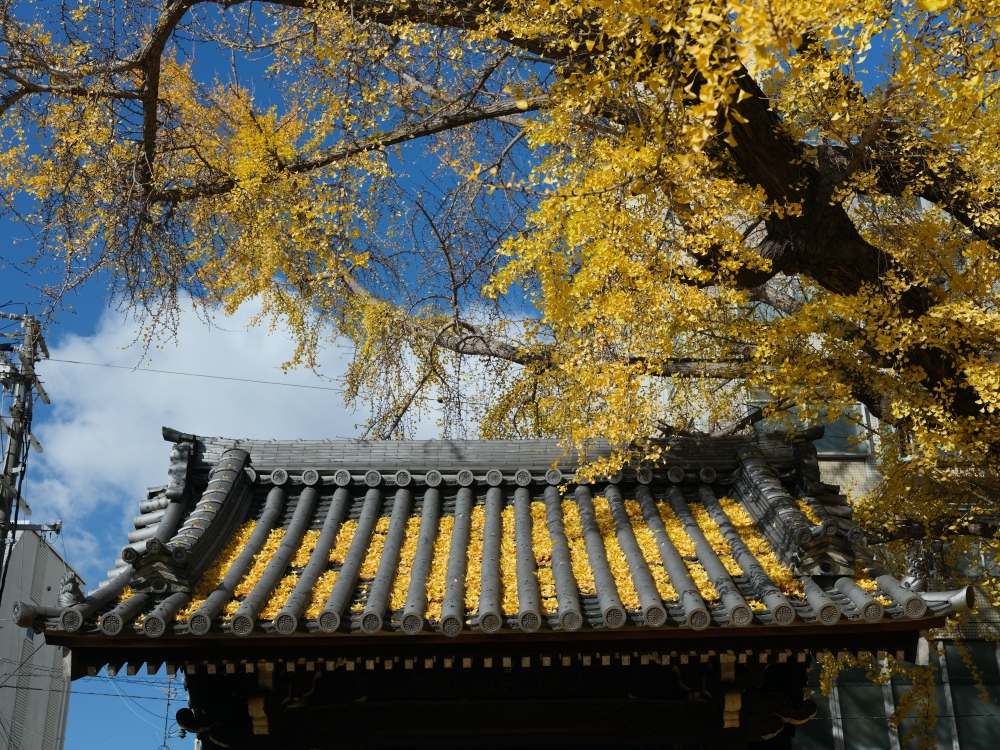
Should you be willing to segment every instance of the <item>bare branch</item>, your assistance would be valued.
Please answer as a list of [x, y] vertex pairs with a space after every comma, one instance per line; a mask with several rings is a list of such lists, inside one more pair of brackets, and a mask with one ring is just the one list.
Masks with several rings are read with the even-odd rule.
[[6, 113], [7, 110], [31, 92], [24, 88], [19, 88], [7, 94], [0, 99], [0, 116]]
[[[273, 181], [281, 175], [307, 173], [327, 166], [355, 155], [379, 150], [401, 143], [453, 129], [477, 122], [493, 119], [521, 112], [538, 110], [548, 101], [546, 96], [539, 96], [517, 101], [506, 100], [468, 108], [456, 113], [444, 115], [436, 114], [416, 122], [406, 123], [389, 132], [360, 143], [328, 149], [311, 158], [297, 160], [280, 166], [268, 181]], [[198, 184], [188, 187], [151, 191], [150, 200], [156, 202], [178, 202], [195, 198], [226, 194], [237, 186], [238, 182], [230, 177], [216, 182]]]
[[782, 288], [775, 284], [772, 279], [772, 283], [766, 283], [760, 286], [749, 289], [748, 292], [751, 300], [766, 304], [775, 309], [788, 315], [792, 315], [798, 312], [804, 303], [803, 299], [789, 290], [787, 284]]
[[866, 150], [874, 139], [883, 122], [886, 110], [894, 94], [906, 85], [901, 83], [891, 83], [882, 94], [878, 110], [857, 143], [850, 146], [853, 154], [844, 179], [855, 173], [864, 161]]
[[8, 99], [12, 98], [15, 94], [19, 94], [14, 101], [30, 93], [46, 93], [93, 98], [131, 99], [135, 100], [142, 99], [142, 95], [138, 92], [120, 89], [112, 89], [90, 88], [82, 86], [64, 85], [39, 84], [26, 79], [7, 69], [0, 68], [0, 76], [19, 84], [21, 88], [5, 97], [3, 103], [0, 107], [0, 115], [14, 102], [7, 103]]
[[[159, 58], [167, 41], [183, 17], [191, 7], [207, 0], [171, 0], [161, 12], [153, 26], [148, 38], [139, 48], [125, 57], [103, 64], [86, 64], [70, 67], [55, 64], [38, 57], [29, 57], [21, 61], [27, 67], [33, 70], [63, 79], [80, 80], [95, 76], [103, 76], [142, 68], [151, 58]], [[297, 3], [282, 3], [302, 7], [304, 2]]]
[[480, 177], [485, 173], [495, 170], [499, 171], [500, 168], [504, 160], [517, 143], [524, 137], [525, 131], [521, 130], [507, 145], [502, 152], [493, 165], [481, 169], [476, 176]]
[[[517, 364], [545, 368], [554, 363], [543, 353], [526, 352], [519, 347], [484, 334], [481, 329], [463, 320], [437, 331], [407, 315], [401, 308], [395, 308], [397, 324], [408, 334], [461, 355], [491, 357]], [[740, 368], [747, 360], [743, 359], [721, 360], [707, 360], [682, 358], [663, 362], [651, 374], [664, 377], [692, 377], [730, 379], [745, 377]], [[319, 275], [318, 279], [340, 283], [349, 294], [369, 304], [378, 300], [350, 275], [327, 272]], [[448, 333], [447, 329], [458, 327], [468, 330], [471, 334]], [[630, 357], [629, 364], [648, 362], [646, 358]]]
[[[745, 428], [755, 424], [765, 419], [764, 409], [767, 407], [759, 407], [751, 411], [743, 417], [727, 425], [721, 426], [710, 434], [712, 437], [729, 436], [734, 434]], [[773, 405], [773, 411], [782, 411], [788, 408], [789, 404], [783, 401]]]

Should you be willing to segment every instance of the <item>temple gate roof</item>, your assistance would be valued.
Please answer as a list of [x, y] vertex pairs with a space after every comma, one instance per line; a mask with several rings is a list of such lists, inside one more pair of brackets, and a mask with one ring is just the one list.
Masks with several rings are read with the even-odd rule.
[[[821, 482], [811, 433], [670, 439], [663, 460], [590, 483], [575, 481], [578, 455], [567, 455], [556, 441], [278, 441], [207, 438], [163, 428], [171, 447], [166, 485], [149, 488], [115, 569], [88, 597], [50, 610], [19, 601], [15, 614], [20, 623], [52, 634], [112, 642], [123, 635], [153, 639], [274, 639], [382, 637], [412, 639], [541, 637], [570, 639], [598, 631], [675, 631], [696, 639], [720, 631], [793, 630], [818, 635], [894, 622], [907, 629], [920, 629], [967, 604], [969, 591], [924, 595], [907, 588], [878, 563], [839, 488]], [[612, 446], [598, 442], [586, 459], [610, 455]]]

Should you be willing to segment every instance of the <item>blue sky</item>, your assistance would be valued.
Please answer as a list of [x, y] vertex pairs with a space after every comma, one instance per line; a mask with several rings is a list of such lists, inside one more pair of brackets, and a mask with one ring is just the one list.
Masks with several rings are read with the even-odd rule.
[[[39, 362], [37, 369], [53, 404], [36, 406], [33, 428], [45, 451], [30, 454], [24, 489], [35, 523], [63, 519], [64, 533], [50, 542], [86, 580], [88, 589], [96, 586], [114, 564], [146, 487], [165, 484], [169, 447], [159, 434], [163, 424], [196, 434], [294, 439], [356, 436], [366, 413], [346, 411], [339, 393], [335, 384], [308, 372], [281, 373], [280, 365], [292, 352], [292, 342], [283, 330], [246, 329], [252, 307], [231, 319], [220, 316], [211, 328], [191, 314], [182, 319], [179, 341], [150, 352], [144, 360], [140, 351], [130, 345], [136, 334], [134, 324], [110, 306], [99, 285], [91, 285], [74, 303], [74, 314], [65, 314], [45, 333], [52, 360]], [[155, 749], [162, 743], [168, 678], [163, 671], [157, 676], [83, 678], [73, 683], [65, 750], [88, 750], [113, 746]], [[12, 311], [38, 300], [31, 285], [38, 277], [0, 269], [0, 303], [20, 302], [4, 308]], [[147, 368], [309, 385], [310, 389], [143, 372]], [[321, 355], [322, 371], [332, 378], [342, 373], [348, 351], [330, 347]], [[0, 255], [15, 255], [9, 232], [0, 234]], [[142, 364], [138, 371], [79, 365], [54, 360], [114, 364], [127, 369]], [[191, 748], [193, 737], [169, 740], [169, 748]], [[426, 422], [420, 432], [423, 437], [436, 436], [436, 425]], [[171, 704], [169, 720], [184, 701], [183, 688], [176, 683], [182, 701]], [[8, 617], [10, 601], [1, 604]]]
[[[142, 353], [128, 346], [136, 334], [132, 323], [113, 310], [95, 287], [80, 298], [75, 315], [63, 315], [46, 335], [53, 362], [40, 361], [37, 371], [52, 399], [52, 406], [37, 404], [33, 429], [44, 447], [44, 454], [30, 454], [24, 492], [36, 522], [64, 520], [64, 535], [51, 541], [93, 588], [104, 578], [124, 542], [145, 487], [165, 484], [169, 446], [159, 434], [162, 425], [202, 434], [247, 437], [312, 438], [353, 436], [365, 415], [344, 410], [339, 392], [237, 382], [69, 364], [56, 359], [134, 366], [140, 363]], [[331, 388], [336, 386], [309, 373], [282, 374], [279, 365], [291, 353], [291, 342], [280, 330], [269, 335], [266, 329], [245, 330], [250, 310], [233, 319], [221, 319], [213, 330], [190, 315], [182, 321], [179, 342], [150, 353], [145, 365], [158, 369], [294, 383]], [[162, 743], [167, 679], [163, 672], [157, 677], [87, 678], [74, 682], [65, 750], [89, 750], [118, 742], [119, 747], [156, 748]], [[6, 300], [30, 301], [34, 298], [26, 277], [0, 271], [0, 295]], [[324, 352], [323, 367], [332, 377], [343, 371], [342, 349]], [[192, 747], [193, 738], [171, 740], [170, 748]], [[173, 703], [170, 718], [181, 704]], [[11, 603], [3, 602], [5, 615]], [[117, 694], [141, 697], [131, 700]]]

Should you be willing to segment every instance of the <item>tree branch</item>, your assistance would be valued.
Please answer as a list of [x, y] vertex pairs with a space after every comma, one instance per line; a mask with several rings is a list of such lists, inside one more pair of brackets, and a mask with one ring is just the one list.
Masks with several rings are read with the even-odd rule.
[[[661, 377], [693, 377], [731, 380], [745, 377], [745, 372], [741, 366], [746, 364], [749, 360], [745, 358], [740, 358], [724, 360], [712, 359], [679, 358], [664, 361], [656, 367], [655, 371], [651, 370], [649, 374]], [[629, 364], [639, 363], [644, 364], [648, 362], [648, 358], [634, 356], [629, 358]]]
[[944, 151], [928, 141], [922, 149], [903, 150], [893, 145], [900, 139], [889, 124], [887, 137], [877, 144], [866, 158], [863, 165], [878, 171], [877, 188], [888, 195], [903, 197], [908, 188], [916, 187], [918, 196], [944, 209], [974, 235], [986, 241], [994, 248], [1000, 250], [1000, 222], [993, 218], [1000, 214], [1000, 202], [979, 203], [965, 186], [974, 181], [959, 163], [959, 155], [949, 151]]
[[[416, 122], [402, 124], [393, 130], [360, 143], [325, 150], [313, 157], [297, 160], [281, 165], [267, 181], [274, 181], [282, 174], [302, 174], [319, 169], [358, 154], [379, 150], [401, 143], [453, 129], [477, 122], [540, 109], [547, 101], [547, 97], [539, 96], [523, 100], [505, 100], [476, 107], [471, 107], [452, 114], [437, 114]], [[237, 187], [238, 182], [230, 177], [216, 182], [201, 183], [186, 187], [171, 188], [151, 191], [150, 201], [175, 203], [196, 198], [226, 194]]]
[[[525, 366], [546, 368], [555, 364], [546, 353], [526, 352], [519, 347], [487, 335], [476, 326], [460, 320], [436, 330], [406, 314], [401, 308], [395, 307], [394, 313], [397, 323], [407, 334], [461, 355], [489, 357]], [[736, 379], [744, 376], [741, 367], [747, 359], [717, 360], [682, 358], [663, 362], [652, 375], [666, 377], [693, 377], [725, 379]], [[318, 280], [337, 283], [350, 295], [365, 303], [371, 304], [380, 301], [353, 277], [345, 273], [326, 272], [318, 275]], [[463, 328], [471, 333], [467, 335], [448, 332], [449, 328]], [[630, 357], [629, 364], [646, 363], [648, 358]]]
[[[726, 148], [750, 184], [763, 186], [769, 200], [781, 204], [799, 204], [799, 215], [770, 219], [767, 223], [768, 234], [758, 249], [761, 254], [771, 259], [771, 273], [804, 274], [835, 295], [852, 296], [866, 286], [880, 287], [886, 271], [897, 266], [887, 254], [862, 238], [843, 205], [833, 200], [835, 184], [825, 180], [783, 128], [762, 90], [743, 67], [736, 82], [749, 96], [732, 106], [741, 117], [732, 123], [732, 133], [737, 143]], [[926, 373], [925, 384], [930, 392], [942, 392], [949, 401], [947, 408], [962, 417], [979, 417], [981, 408], [975, 390], [968, 385], [952, 354], [936, 348], [916, 348], [906, 352], [906, 357]], [[934, 297], [932, 290], [913, 284], [899, 294], [898, 311], [903, 318], [918, 319], [932, 306]], [[722, 132], [726, 115], [721, 113], [717, 129]], [[871, 394], [857, 394], [863, 402], [871, 401]], [[899, 269], [902, 277], [906, 278], [906, 269]]]
[[[23, 66], [42, 73], [62, 79], [83, 80], [89, 77], [112, 75], [142, 68], [150, 58], [159, 58], [167, 41], [185, 14], [193, 5], [214, 0], [170, 0], [157, 18], [147, 39], [140, 47], [130, 54], [116, 60], [103, 64], [86, 64], [70, 67], [53, 64], [36, 56], [27, 56], [20, 61]], [[304, 7], [304, 2], [287, 2], [282, 4]]]
[[748, 290], [750, 299], [759, 302], [766, 304], [778, 311], [790, 315], [797, 313], [804, 303], [804, 299], [785, 289], [780, 289], [771, 283], [766, 283]]
[[0, 116], [3, 116], [9, 108], [13, 106], [21, 99], [28, 95], [30, 92], [26, 89], [22, 87], [7, 94], [0, 98]]
[[[764, 406], [753, 410], [743, 417], [727, 425], [722, 426], [709, 434], [713, 437], [729, 436], [734, 434], [747, 427], [755, 424], [761, 421], [765, 418], [764, 411]], [[788, 408], [790, 404], [784, 400], [774, 405], [775, 411], [782, 411]]]
[[[19, 98], [30, 93], [49, 93], [72, 96], [101, 98], [130, 99], [138, 100], [142, 98], [142, 94], [138, 92], [119, 89], [95, 89], [82, 86], [41, 84], [26, 79], [9, 70], [0, 68], [0, 76], [15, 82], [21, 86]], [[10, 105], [0, 107], [1, 114]]]

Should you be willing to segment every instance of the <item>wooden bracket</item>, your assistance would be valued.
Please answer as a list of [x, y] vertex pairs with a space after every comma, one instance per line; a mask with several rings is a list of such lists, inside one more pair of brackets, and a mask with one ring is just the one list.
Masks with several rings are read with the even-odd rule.
[[261, 694], [250, 696], [248, 700], [248, 711], [252, 721], [252, 730], [254, 735], [269, 735], [269, 723], [265, 708], [265, 696]]

